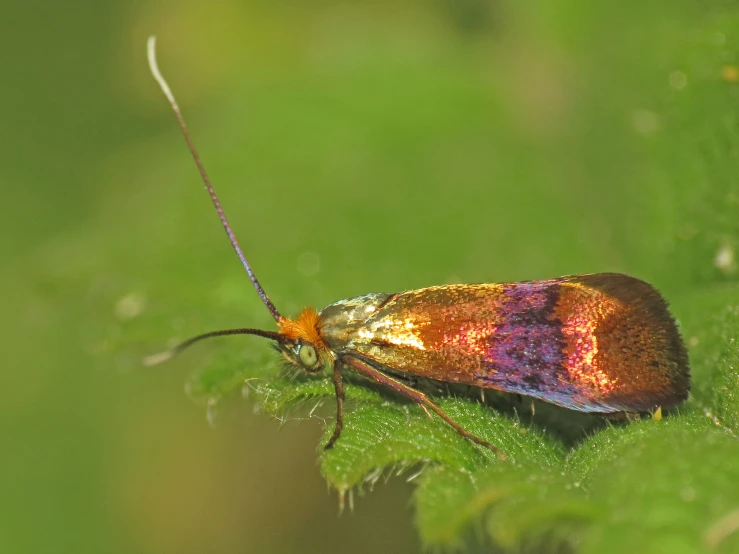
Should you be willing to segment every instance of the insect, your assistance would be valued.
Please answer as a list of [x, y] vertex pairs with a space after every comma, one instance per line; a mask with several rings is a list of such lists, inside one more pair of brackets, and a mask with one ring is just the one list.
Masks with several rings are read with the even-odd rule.
[[215, 331], [195, 336], [167, 352], [147, 358], [148, 365], [165, 361], [201, 339], [227, 335], [257, 335], [273, 341], [288, 363], [314, 374], [326, 369], [332, 371], [336, 397], [336, 425], [325, 447], [332, 448], [342, 433], [345, 395], [343, 372], [349, 369], [418, 403], [431, 418], [432, 411], [466, 438], [495, 452], [502, 459], [506, 458], [499, 448], [464, 429], [423, 394], [400, 377], [414, 376], [525, 395], [577, 411], [598, 413], [641, 412], [678, 403], [688, 398], [690, 379], [687, 352], [675, 322], [659, 292], [646, 282], [623, 274], [610, 273], [575, 275], [546, 280], [508, 283], [447, 285], [395, 293], [374, 293], [334, 302], [319, 312], [307, 307], [293, 320], [282, 315], [267, 296], [237, 242], [191, 138], [176, 101], [156, 64], [154, 36], [147, 43], [150, 70], [170, 103], [226, 233], [258, 295], [277, 323], [277, 331], [246, 328]]

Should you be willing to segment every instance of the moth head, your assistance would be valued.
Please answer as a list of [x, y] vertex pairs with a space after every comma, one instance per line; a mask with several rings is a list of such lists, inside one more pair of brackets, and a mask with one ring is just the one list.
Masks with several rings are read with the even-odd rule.
[[320, 371], [324, 366], [330, 357], [330, 353], [322, 338], [320, 329], [321, 325], [320, 316], [314, 308], [305, 308], [295, 320], [284, 318], [279, 321], [280, 334], [284, 337], [283, 341], [278, 343], [280, 350], [287, 361], [304, 369], [310, 373]]

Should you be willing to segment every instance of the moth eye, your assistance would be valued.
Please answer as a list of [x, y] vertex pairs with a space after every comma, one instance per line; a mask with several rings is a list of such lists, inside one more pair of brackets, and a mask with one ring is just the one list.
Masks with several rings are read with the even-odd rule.
[[305, 343], [304, 345], [301, 345], [299, 352], [299, 358], [302, 364], [308, 367], [312, 367], [316, 364], [317, 360], [317, 354], [314, 347]]

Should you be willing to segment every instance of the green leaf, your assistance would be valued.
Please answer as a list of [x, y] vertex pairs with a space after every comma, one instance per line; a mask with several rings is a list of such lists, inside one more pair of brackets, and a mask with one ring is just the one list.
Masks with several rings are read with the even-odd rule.
[[[412, 475], [419, 485], [415, 496], [418, 529], [427, 545], [463, 546], [473, 528], [481, 529], [494, 543], [504, 548], [533, 547], [565, 543], [583, 552], [621, 552], [626, 546], [637, 549], [649, 545], [658, 551], [687, 552], [699, 550], [712, 540], [729, 552], [739, 537], [721, 536], [718, 523], [734, 510], [739, 496], [739, 442], [736, 438], [735, 369], [739, 331], [739, 286], [722, 285], [709, 292], [682, 295], [674, 307], [683, 320], [690, 322], [683, 331], [693, 347], [691, 355], [697, 385], [691, 402], [660, 420], [648, 419], [601, 428], [571, 449], [545, 429], [547, 422], [534, 417], [535, 426], [493, 409], [475, 399], [440, 397], [439, 406], [468, 430], [498, 446], [512, 459], [502, 463], [493, 454], [470, 443], [437, 418], [429, 419], [419, 407], [361, 381], [346, 386], [350, 408], [341, 438], [330, 452], [319, 449], [321, 473], [341, 493], [370, 486], [381, 476]], [[266, 413], [282, 417], [287, 411], [313, 414], [322, 403], [333, 406], [333, 386], [329, 378], [271, 377], [277, 369], [233, 371], [241, 365], [228, 355], [192, 380], [190, 391], [213, 398], [245, 385]], [[324, 441], [334, 428], [330, 411], [319, 410], [325, 417]]]

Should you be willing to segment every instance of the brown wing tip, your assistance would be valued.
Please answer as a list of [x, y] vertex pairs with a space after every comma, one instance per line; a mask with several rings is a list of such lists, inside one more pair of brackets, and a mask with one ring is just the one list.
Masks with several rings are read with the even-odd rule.
[[667, 370], [667, 377], [670, 384], [668, 390], [664, 390], [659, 405], [667, 406], [687, 400], [691, 384], [688, 353], [676, 322], [669, 310], [668, 303], [657, 289], [645, 281], [624, 274], [612, 273], [583, 275], [576, 278], [580, 283], [598, 290], [639, 311], [647, 321], [648, 325], [658, 330], [661, 335], [660, 355]]

